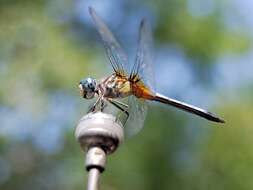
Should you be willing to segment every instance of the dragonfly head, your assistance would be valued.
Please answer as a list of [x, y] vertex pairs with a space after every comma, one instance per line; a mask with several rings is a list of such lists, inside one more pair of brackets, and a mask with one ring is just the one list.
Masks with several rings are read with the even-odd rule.
[[82, 79], [79, 83], [79, 87], [81, 96], [86, 99], [92, 99], [94, 96], [96, 92], [96, 80], [92, 78], [88, 77], [90, 78]]

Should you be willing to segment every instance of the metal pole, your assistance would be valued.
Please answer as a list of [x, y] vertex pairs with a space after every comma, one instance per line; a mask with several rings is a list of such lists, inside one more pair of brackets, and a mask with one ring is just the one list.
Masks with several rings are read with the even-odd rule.
[[78, 124], [76, 128], [75, 134], [76, 138], [79, 142], [81, 147], [86, 153], [85, 167], [88, 172], [87, 190], [98, 190], [99, 178], [101, 173], [104, 171], [106, 162], [106, 156], [114, 152], [117, 148], [119, 144], [123, 141], [124, 135], [123, 128], [120, 122], [117, 122], [115, 116], [108, 114], [100, 112], [90, 113], [82, 117]]
[[87, 171], [89, 172], [88, 177], [87, 190], [98, 190], [98, 186], [100, 173], [104, 171], [104, 169], [106, 161], [106, 155], [104, 151], [104, 150], [99, 147], [93, 147], [89, 149], [86, 155], [86, 159], [85, 164]]
[[93, 168], [91, 169], [90, 170], [88, 176], [87, 190], [98, 190], [98, 186], [99, 180], [100, 172], [97, 168]]

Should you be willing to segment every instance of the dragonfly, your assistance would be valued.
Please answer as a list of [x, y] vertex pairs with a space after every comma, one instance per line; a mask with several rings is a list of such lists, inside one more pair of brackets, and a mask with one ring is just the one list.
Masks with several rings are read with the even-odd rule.
[[[224, 120], [214, 114], [203, 109], [163, 95], [155, 91], [153, 85], [154, 76], [152, 66], [151, 46], [152, 41], [151, 30], [146, 19], [141, 20], [139, 28], [138, 46], [135, 61], [128, 73], [127, 68], [129, 64], [127, 57], [120, 44], [103, 20], [92, 7], [89, 7], [89, 13], [95, 25], [95, 27], [102, 40], [108, 58], [112, 67], [113, 71], [111, 75], [100, 80], [95, 79], [90, 77], [80, 80], [79, 85], [80, 93], [83, 98], [88, 99], [97, 98], [94, 104], [89, 111], [94, 113], [98, 110], [103, 111], [106, 105], [110, 103], [126, 115], [126, 123], [135, 123], [130, 127], [129, 133], [136, 134], [143, 126], [147, 111], [147, 101], [153, 101], [158, 102], [172, 106], [214, 122], [222, 123], [226, 122]], [[129, 97], [127, 104], [119, 100]]]

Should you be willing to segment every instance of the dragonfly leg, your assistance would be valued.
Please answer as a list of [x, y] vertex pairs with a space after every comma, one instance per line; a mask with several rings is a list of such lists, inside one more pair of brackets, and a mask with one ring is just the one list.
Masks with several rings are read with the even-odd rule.
[[101, 102], [101, 98], [103, 97], [100, 97], [102, 96], [98, 97], [96, 101], [91, 107], [88, 112], [88, 113], [93, 112], [95, 112], [97, 105]]
[[124, 126], [129, 117], [129, 112], [127, 111], [128, 107], [128, 105], [123, 103], [116, 100], [114, 100], [110, 98], [106, 99], [113, 105], [120, 110], [125, 114], [126, 114], [126, 118], [127, 117], [124, 123]]
[[107, 104], [104, 98], [102, 96], [101, 101], [101, 108], [100, 106], [101, 112], [103, 112], [105, 108], [107, 105]]
[[112, 101], [119, 105], [123, 107], [127, 110], [129, 107], [128, 105], [119, 101], [109, 98], [109, 101]]

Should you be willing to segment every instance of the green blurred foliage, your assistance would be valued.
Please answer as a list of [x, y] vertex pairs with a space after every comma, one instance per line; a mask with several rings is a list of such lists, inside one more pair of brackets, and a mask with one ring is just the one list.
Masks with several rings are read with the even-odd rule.
[[[248, 190], [253, 188], [252, 173], [253, 168], [252, 129], [252, 97], [244, 95], [252, 93], [252, 86], [245, 90], [239, 90], [237, 101], [227, 100], [225, 91], [219, 94], [222, 104], [215, 109], [224, 114], [227, 124], [223, 127], [218, 127], [213, 124], [197, 119], [192, 124], [182, 113], [159, 106], [152, 106], [148, 115], [144, 130], [132, 139], [127, 140], [113, 156], [109, 157], [106, 171], [102, 176], [101, 189], [201, 189], [221, 189]], [[87, 32], [85, 24], [75, 23], [59, 23], [47, 13], [49, 1], [18, 0], [14, 1], [0, 0], [0, 7], [0, 100], [1, 106], [7, 106], [14, 110], [19, 108], [28, 110], [31, 118], [44, 120], [42, 114], [48, 111], [50, 93], [58, 90], [74, 96], [79, 101], [77, 86], [79, 79], [94, 72], [96, 76], [105, 72], [97, 62], [101, 61], [104, 57], [91, 39], [89, 40], [83, 38], [78, 41], [71, 31], [70, 27], [82, 28], [83, 32]], [[0, 177], [0, 189], [62, 189], [84, 189], [86, 181], [86, 175], [83, 165], [83, 155], [73, 135], [75, 122], [64, 133], [62, 149], [56, 153], [48, 154], [36, 148], [31, 139], [18, 141], [14, 141], [6, 137], [0, 137], [0, 162], [3, 158], [8, 161], [11, 173], [6, 178]], [[215, 12], [202, 18], [195, 18], [188, 13], [186, 7], [186, 1], [171, 0], [171, 1], [160, 0], [147, 2], [157, 16], [155, 38], [160, 45], [171, 43], [179, 44], [184, 50], [188, 57], [208, 67], [206, 63], [211, 64], [219, 56], [228, 52], [241, 53], [251, 47], [251, 40], [247, 33], [229, 31], [220, 20], [220, 14], [225, 5], [217, 2]], [[76, 122], [83, 112], [83, 101], [80, 100], [79, 115], [74, 116]], [[65, 1], [70, 10], [74, 8], [73, 2]], [[2, 172], [7, 169], [0, 164]], [[38, 135], [34, 133], [33, 139]]]
[[245, 50], [251, 46], [251, 40], [249, 36], [236, 32], [230, 31], [224, 26], [224, 22], [221, 18], [222, 10], [222, 3], [217, 1], [214, 13], [207, 16], [201, 17], [193, 17], [187, 9], [187, 6], [184, 0], [178, 1], [158, 1], [158, 7], [157, 5], [157, 1], [154, 5], [159, 13], [158, 26], [156, 32], [157, 39], [162, 43], [166, 43], [170, 42], [179, 44], [182, 46], [189, 57], [195, 60], [198, 60], [199, 63], [211, 63], [216, 56], [224, 53], [233, 51], [240, 52]]

